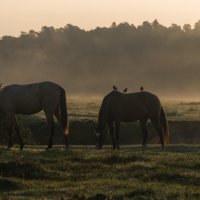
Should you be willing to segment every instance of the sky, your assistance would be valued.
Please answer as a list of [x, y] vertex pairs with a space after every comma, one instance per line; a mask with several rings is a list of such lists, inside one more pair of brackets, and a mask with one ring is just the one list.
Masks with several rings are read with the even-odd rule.
[[105, 26], [108, 27], [115, 21], [116, 23], [127, 22], [131, 24], [138, 25], [145, 21], [149, 21], [151, 22], [156, 19], [162, 24], [169, 27], [173, 22], [180, 25], [188, 24], [188, 23], [192, 25], [200, 19], [200, 14], [199, 10], [200, 6], [200, 0], [0, 0], [0, 37], [6, 35], [19, 36], [22, 31], [28, 32], [30, 30], [39, 31], [42, 26], [53, 26], [57, 28], [63, 27], [67, 24], [76, 25], [86, 30], [94, 29], [98, 26], [101, 27]]

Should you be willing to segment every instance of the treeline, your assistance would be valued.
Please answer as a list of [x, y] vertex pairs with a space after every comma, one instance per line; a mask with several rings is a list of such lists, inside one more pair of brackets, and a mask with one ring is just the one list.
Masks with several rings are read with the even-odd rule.
[[193, 29], [188, 23], [182, 27], [173, 23], [170, 27], [166, 27], [160, 24], [156, 20], [151, 23], [147, 21], [137, 27], [132, 24], [124, 23], [117, 24], [113, 23], [109, 28], [103, 27], [88, 31], [83, 30], [78, 27], [69, 24], [63, 28], [44, 27], [38, 32], [32, 30], [27, 33], [23, 32], [19, 37], [3, 36], [0, 41], [0, 60], [1, 80], [4, 84], [15, 83], [25, 83], [46, 80], [50, 80], [55, 81], [61, 84], [72, 94], [89, 93], [96, 94], [103, 93], [111, 89], [112, 84], [120, 85], [118, 87], [128, 87], [135, 91], [141, 85], [150, 90], [166, 96], [185, 94], [198, 96], [198, 92], [200, 85], [199, 75], [200, 71], [200, 20], [195, 24]]

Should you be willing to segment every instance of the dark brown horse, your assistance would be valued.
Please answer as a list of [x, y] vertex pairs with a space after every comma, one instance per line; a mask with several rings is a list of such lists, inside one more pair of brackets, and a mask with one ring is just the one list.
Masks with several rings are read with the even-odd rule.
[[143, 91], [135, 93], [127, 93], [119, 92], [116, 88], [110, 93], [104, 97], [99, 113], [98, 118], [98, 124], [96, 128], [96, 148], [98, 149], [102, 148], [103, 144], [104, 136], [106, 129], [107, 124], [111, 135], [113, 144], [113, 149], [119, 149], [119, 134], [120, 122], [133, 122], [139, 120], [141, 127], [143, 135], [143, 141], [142, 144], [144, 149], [148, 133], [146, 123], [148, 119], [150, 119], [157, 132], [159, 136], [161, 145], [163, 150], [165, 144], [164, 140], [167, 141], [168, 137], [168, 127], [166, 119], [165, 113], [158, 97], [151, 93]]
[[40, 83], [36, 83], [24, 85], [11, 85], [7, 86], [0, 90], [0, 112], [4, 113], [7, 119], [6, 121], [9, 135], [8, 148], [13, 147], [12, 136], [13, 128], [19, 137], [20, 144], [20, 148], [22, 151], [24, 144], [20, 132], [20, 130], [17, 122], [16, 115], [19, 114], [29, 115], [37, 113], [43, 110], [46, 116], [47, 121], [50, 128], [51, 133], [48, 148], [51, 148], [53, 144], [53, 137], [55, 129], [54, 115], [62, 125], [65, 137], [65, 144], [68, 148], [68, 116], [67, 111], [65, 90], [60, 86], [52, 82], [42, 82]]

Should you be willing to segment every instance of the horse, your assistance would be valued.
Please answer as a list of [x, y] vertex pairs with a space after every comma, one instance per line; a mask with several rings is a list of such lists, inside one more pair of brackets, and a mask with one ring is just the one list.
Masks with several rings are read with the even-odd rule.
[[66, 99], [65, 90], [60, 86], [52, 82], [46, 81], [44, 82], [34, 83], [30, 84], [20, 85], [14, 84], [3, 87], [0, 91], [0, 112], [4, 114], [6, 118], [6, 123], [9, 137], [8, 144], [8, 149], [12, 147], [13, 145], [12, 139], [12, 135], [13, 129], [17, 134], [19, 138], [20, 146], [20, 150], [23, 150], [24, 144], [21, 135], [16, 116], [17, 114], [30, 115], [35, 114], [41, 111], [44, 111], [48, 124], [50, 128], [50, 136], [49, 143], [47, 149], [52, 148], [53, 144], [53, 138], [55, 130], [54, 115], [62, 126], [65, 138], [65, 144], [67, 149], [68, 145], [68, 119]]
[[119, 130], [121, 122], [133, 122], [139, 120], [141, 128], [143, 134], [142, 147], [144, 149], [146, 145], [146, 142], [148, 134], [147, 128], [146, 124], [148, 119], [150, 119], [159, 136], [162, 149], [164, 150], [165, 145], [168, 141], [169, 134], [168, 131], [168, 125], [165, 113], [158, 97], [151, 93], [146, 91], [142, 91], [134, 93], [128, 93], [120, 92], [115, 86], [111, 92], [107, 95], [104, 98], [101, 105], [98, 116], [98, 123], [96, 128], [95, 126], [96, 149], [101, 149], [102, 147], [107, 125], [108, 125], [109, 131], [112, 138], [113, 149], [120, 149], [119, 142]]

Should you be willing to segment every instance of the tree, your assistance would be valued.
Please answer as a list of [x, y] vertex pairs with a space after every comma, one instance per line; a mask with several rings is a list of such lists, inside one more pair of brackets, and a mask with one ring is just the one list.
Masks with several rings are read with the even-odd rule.
[[186, 32], [191, 32], [192, 29], [190, 24], [185, 24], [183, 27], [183, 31]]
[[195, 23], [194, 28], [195, 33], [196, 32], [200, 32], [200, 19], [199, 21]]

